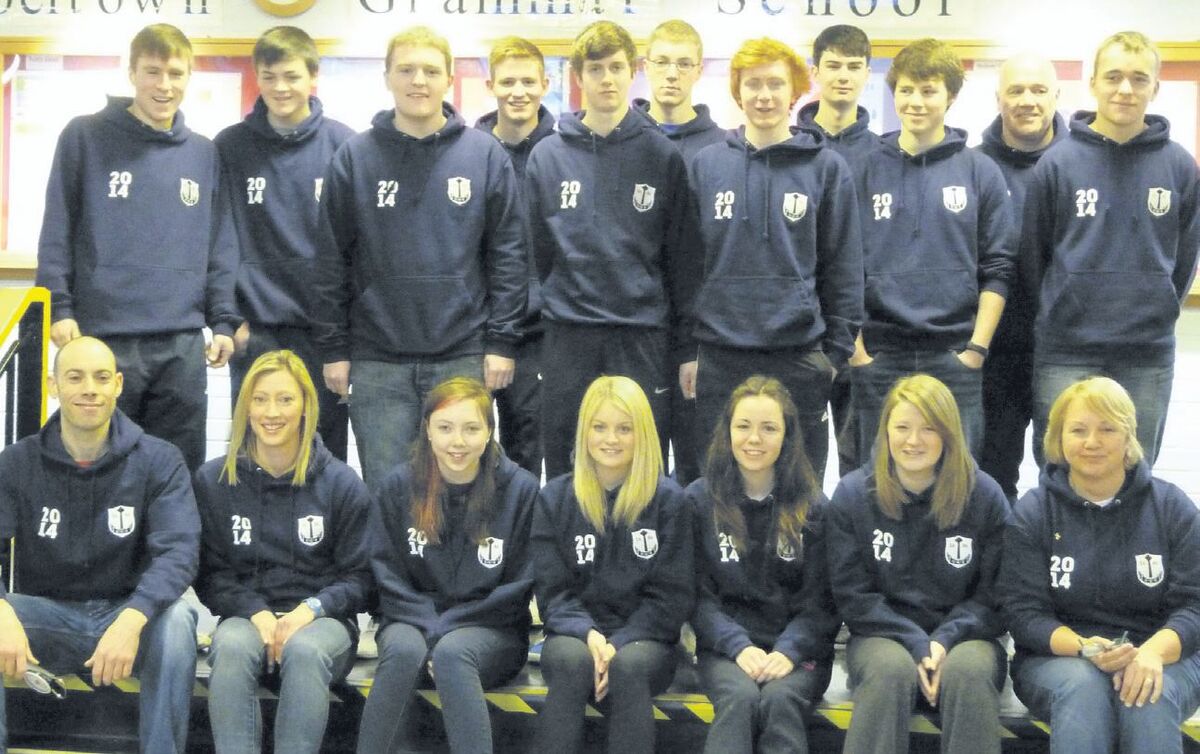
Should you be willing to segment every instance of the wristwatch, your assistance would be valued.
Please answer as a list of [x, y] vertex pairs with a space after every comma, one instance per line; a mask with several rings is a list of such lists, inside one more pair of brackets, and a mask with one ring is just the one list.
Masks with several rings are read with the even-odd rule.
[[319, 618], [324, 617], [325, 611], [321, 602], [317, 597], [309, 597], [303, 600], [302, 604], [307, 605], [313, 613], [315, 618]]

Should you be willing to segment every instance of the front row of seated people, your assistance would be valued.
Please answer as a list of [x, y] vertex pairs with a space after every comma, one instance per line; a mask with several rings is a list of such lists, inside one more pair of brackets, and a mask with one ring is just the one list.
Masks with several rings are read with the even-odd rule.
[[276, 666], [281, 677], [274, 750], [316, 753], [325, 733], [328, 685], [346, 675], [353, 656], [356, 615], [379, 593], [380, 660], [359, 731], [359, 752], [388, 752], [406, 744], [414, 687], [431, 681], [440, 694], [451, 752], [493, 750], [485, 689], [511, 680], [526, 662], [530, 594], [536, 594], [546, 634], [541, 667], [549, 691], [537, 723], [536, 751], [578, 751], [588, 702], [606, 712], [610, 753], [654, 750], [651, 696], [668, 688], [677, 665], [679, 628], [689, 619], [696, 633], [698, 671], [716, 711], [705, 750], [712, 752], [806, 752], [805, 718], [830, 684], [834, 635], [843, 620], [851, 630], [847, 661], [854, 708], [845, 751], [905, 751], [914, 701], [941, 713], [943, 751], [1000, 751], [999, 696], [1008, 666], [1000, 635], [1009, 629], [1017, 649], [1012, 671], [1017, 696], [1051, 726], [1051, 751], [1181, 751], [1180, 725], [1200, 703], [1200, 528], [1196, 507], [1177, 487], [1152, 477], [1137, 444], [1134, 408], [1124, 389], [1108, 378], [1088, 378], [1064, 390], [1052, 409], [1044, 445], [1051, 466], [1015, 509], [969, 455], [955, 400], [943, 383], [924, 374], [901, 378], [886, 397], [872, 462], [843, 479], [826, 502], [804, 453], [797, 407], [779, 381], [754, 375], [734, 389], [711, 441], [703, 477], [683, 491], [664, 475], [652, 412], [643, 391], [628, 377], [599, 377], [582, 398], [573, 470], [538, 489], [538, 480], [505, 458], [495, 441], [491, 395], [477, 380], [452, 378], [428, 393], [412, 457], [395, 468], [373, 500], [356, 474], [326, 451], [316, 433], [318, 399], [303, 362], [289, 351], [267, 352], [252, 365], [239, 393], [228, 455], [202, 466], [191, 485], [178, 449], [145, 433], [116, 408], [123, 378], [104, 342], [83, 336], [59, 350], [49, 387], [62, 406], [41, 431], [0, 452], [0, 534], [16, 542], [16, 593], [0, 592], [0, 670], [18, 678], [35, 662], [56, 673], [87, 669], [98, 686], [138, 676], [142, 751], [184, 752], [195, 665], [195, 611], [180, 598], [190, 583], [220, 619], [213, 638], [208, 706], [218, 752], [259, 752], [263, 735], [256, 690], [261, 675]]

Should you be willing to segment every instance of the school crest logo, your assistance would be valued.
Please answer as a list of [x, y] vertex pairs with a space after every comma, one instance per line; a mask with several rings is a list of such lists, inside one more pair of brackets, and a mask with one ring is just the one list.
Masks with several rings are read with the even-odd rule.
[[448, 179], [448, 186], [447, 193], [450, 200], [457, 205], [461, 206], [466, 204], [471, 198], [471, 180], [462, 176]]
[[807, 209], [808, 199], [807, 195], [796, 192], [789, 192], [784, 194], [783, 201], [783, 213], [786, 219], [791, 222], [797, 222], [805, 216]]
[[198, 203], [200, 196], [199, 186], [197, 182], [184, 178], [180, 178], [180, 200], [187, 206], [194, 206]]
[[967, 195], [965, 186], [947, 186], [943, 188], [943, 202], [946, 209], [957, 214], [967, 207]]
[[1159, 217], [1169, 213], [1171, 206], [1171, 191], [1161, 187], [1149, 188], [1148, 195], [1147, 206], [1152, 215]]
[[635, 185], [633, 193], [633, 205], [636, 210], [640, 212], [645, 212], [649, 210], [653, 207], [656, 191], [655, 187], [645, 184], [639, 183]]
[[783, 537], [779, 537], [777, 540], [776, 554], [779, 559], [790, 563], [796, 559], [796, 552], [794, 546]]
[[971, 562], [973, 555], [973, 539], [957, 535], [945, 538], [945, 560], [952, 566], [956, 568], [963, 568]]
[[303, 544], [311, 547], [320, 543], [323, 539], [324, 535], [323, 516], [317, 515], [309, 515], [297, 519], [297, 523], [298, 537]]
[[122, 505], [113, 507], [108, 509], [108, 528], [111, 533], [119, 537], [126, 537], [134, 531], [136, 524], [135, 515], [135, 509], [131, 506], [126, 506]]
[[504, 540], [492, 537], [487, 537], [484, 541], [479, 544], [477, 554], [480, 564], [489, 569], [499, 566], [503, 561], [503, 550]]
[[322, 193], [323, 183], [323, 178], [314, 178], [314, 196], [316, 201], [320, 202]]
[[636, 556], [643, 559], [651, 559], [658, 551], [659, 546], [656, 531], [652, 529], [642, 529], [631, 532], [633, 550]]
[[1161, 554], [1142, 553], [1134, 556], [1137, 575], [1140, 582], [1147, 586], [1152, 587], [1156, 586], [1163, 581], [1164, 571]]

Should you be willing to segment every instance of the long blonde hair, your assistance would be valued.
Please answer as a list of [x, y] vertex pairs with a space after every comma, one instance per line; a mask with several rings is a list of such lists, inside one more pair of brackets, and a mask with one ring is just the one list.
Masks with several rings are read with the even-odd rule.
[[1043, 445], [1046, 461], [1063, 466], [1066, 462], [1062, 439], [1067, 411], [1074, 401], [1079, 400], [1088, 409], [1121, 429], [1126, 435], [1126, 446], [1124, 461], [1126, 471], [1136, 465], [1144, 456], [1144, 451], [1137, 437], [1137, 421], [1135, 407], [1127, 392], [1118, 382], [1107, 377], [1097, 376], [1078, 381], [1064, 389], [1056, 398], [1050, 410]]
[[258, 380], [265, 375], [279, 371], [287, 372], [298, 384], [303, 402], [303, 410], [300, 443], [292, 476], [292, 486], [301, 486], [305, 484], [311, 456], [311, 450], [318, 423], [319, 410], [317, 392], [304, 362], [291, 350], [277, 350], [263, 354], [255, 360], [244, 377], [233, 412], [231, 435], [221, 476], [232, 486], [237, 484], [237, 460], [240, 455], [253, 456], [256, 446], [256, 438], [249, 428], [249, 406]]

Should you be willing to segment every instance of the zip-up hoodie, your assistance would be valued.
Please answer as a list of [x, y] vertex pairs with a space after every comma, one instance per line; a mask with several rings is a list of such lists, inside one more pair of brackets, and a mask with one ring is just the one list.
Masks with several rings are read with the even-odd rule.
[[590, 325], [630, 326], [677, 330], [681, 315], [688, 310], [702, 271], [698, 243], [689, 212], [690, 200], [683, 156], [644, 115], [631, 108], [618, 126], [603, 138], [582, 124], [582, 112], [561, 115], [558, 132], [538, 143], [528, 161], [525, 190], [539, 275], [542, 281], [543, 316], [550, 321]]
[[1200, 242], [1200, 169], [1182, 146], [1171, 141], [1167, 119], [1147, 114], [1145, 131], [1121, 145], [1090, 128], [1096, 113], [1079, 111], [1071, 118], [1070, 136], [1038, 162], [1026, 203], [1026, 243], [1021, 252], [1038, 305], [1035, 350], [1039, 359], [1058, 364], [1084, 364], [1113, 360], [1153, 366], [1170, 365], [1174, 360], [1175, 324], [1194, 276]]
[[713, 511], [714, 505], [703, 478], [688, 486], [686, 495], [694, 510], [696, 571], [698, 580], [697, 601], [691, 622], [696, 634], [698, 648], [719, 654], [731, 660], [750, 645], [782, 653], [795, 664], [808, 659], [827, 660], [833, 656], [833, 642], [841, 621], [833, 602], [827, 567], [823, 516], [826, 502], [810, 507], [799, 550], [777, 536], [773, 495], [762, 501], [744, 500], [741, 507], [747, 530], [747, 542], [738, 547], [729, 533], [717, 530]]
[[972, 334], [981, 290], [1006, 296], [1015, 265], [1015, 243], [1008, 192], [1001, 172], [990, 159], [966, 147], [966, 131], [947, 127], [943, 142], [914, 157], [899, 149], [899, 131], [885, 135], [860, 174], [859, 192], [864, 250], [866, 320], [862, 332], [868, 354], [880, 350], [961, 350]]
[[998, 583], [1006, 622], [1020, 653], [1050, 655], [1050, 635], [1064, 624], [1084, 637], [1099, 636], [1115, 639], [1127, 630], [1131, 641], [1139, 645], [1163, 627], [1178, 633], [1184, 659], [1200, 649], [1200, 516], [1194, 503], [1175, 485], [1153, 477], [1145, 460], [1127, 473], [1125, 483], [1112, 501], [1101, 507], [1084, 500], [1070, 488], [1068, 467], [1050, 464], [1041, 476], [1039, 486], [1020, 498], [1005, 536], [1002, 572]]
[[[983, 133], [982, 142], [976, 149], [991, 158], [1001, 170], [1007, 184], [1012, 205], [1012, 217], [1020, 239], [1025, 237], [1020, 233], [1026, 194], [1033, 177], [1033, 169], [1045, 151], [1066, 138], [1067, 128], [1062, 116], [1056, 112], [1053, 118], [1051, 143], [1037, 150], [1026, 151], [1013, 148], [1004, 142], [1002, 119], [998, 116]], [[1018, 259], [1013, 280], [1008, 289], [1009, 294], [1002, 317], [989, 347], [992, 353], [1031, 353], [1033, 349], [1033, 326], [1037, 306], [1029, 297], [1024, 277], [1028, 274], [1021, 259]]]
[[865, 466], [842, 479], [835, 491], [826, 519], [828, 529], [826, 549], [835, 601], [843, 619], [855, 635], [889, 638], [904, 645], [917, 663], [929, 655], [929, 641], [939, 642], [947, 651], [962, 641], [995, 638], [1003, 631], [995, 593], [995, 582], [1000, 563], [1004, 527], [1009, 515], [1009, 503], [995, 480], [977, 469], [975, 488], [958, 524], [939, 532], [931, 513], [929, 492], [911, 496], [901, 509], [901, 520], [890, 519], [882, 512], [875, 497], [873, 477]]
[[538, 491], [537, 479], [502, 455], [495, 470], [496, 490], [487, 538], [482, 542], [470, 539], [465, 527], [467, 489], [450, 489], [444, 501], [444, 526], [440, 544], [429, 543], [426, 533], [417, 530], [411, 517], [411, 471], [407, 464], [397, 467], [384, 480], [372, 507], [372, 569], [380, 593], [380, 608], [384, 623], [401, 622], [420, 629], [431, 649], [448, 632], [471, 625], [510, 630], [524, 638], [530, 625], [529, 601], [533, 586], [529, 532]]
[[700, 207], [698, 221], [705, 247], [705, 275], [695, 312], [694, 338], [702, 342], [737, 348], [772, 349], [781, 348], [822, 349], [837, 364], [853, 354], [855, 337], [863, 320], [862, 245], [853, 177], [843, 159], [823, 146], [819, 136], [799, 129], [786, 141], [758, 150], [746, 141], [743, 129], [729, 132], [725, 142], [702, 150], [691, 162], [690, 179]]
[[238, 458], [238, 484], [232, 486], [221, 478], [224, 457], [207, 462], [195, 472], [194, 484], [202, 521], [202, 568], [195, 587], [199, 597], [216, 616], [249, 618], [260, 611], [288, 612], [309, 596], [319, 599], [327, 616], [344, 620], [353, 617], [364, 608], [371, 585], [367, 521], [370, 500], [364, 483], [348, 465], [334, 458], [317, 437], [313, 442], [305, 486], [293, 487], [290, 472], [277, 479], [244, 455]]
[[511, 357], [527, 296], [526, 236], [517, 180], [508, 155], [496, 139], [468, 127], [451, 105], [443, 103], [446, 124], [437, 132], [418, 140], [395, 129], [392, 109], [376, 114], [370, 130], [349, 139], [335, 155], [324, 180], [321, 206], [325, 237], [318, 248], [310, 312], [317, 346], [326, 363], [354, 358], [394, 362], [423, 357], [447, 358], [487, 352]]
[[350, 127], [324, 116], [320, 99], [309, 97], [310, 115], [292, 132], [282, 136], [272, 127], [261, 95], [244, 121], [224, 129], [215, 139], [231, 188], [233, 216], [241, 251], [237, 288], [238, 305], [243, 316], [253, 324], [308, 328], [307, 300], [312, 287], [313, 265], [316, 254], [323, 178], [335, 151], [355, 133]]
[[[25, 438], [0, 452], [0, 538], [14, 538], [16, 592], [72, 602], [93, 599], [125, 600], [125, 607], [135, 609], [152, 619], [182, 596], [196, 575], [199, 554], [200, 522], [189, 476], [180, 453], [173, 445], [149, 435], [117, 409], [112, 415], [108, 452], [89, 466], [79, 466], [63, 446], [60, 415], [56, 412], [37, 434]], [[0, 583], [0, 598], [6, 594], [7, 579]]]
[[686, 123], [666, 125], [658, 123], [649, 112], [651, 104], [648, 100], [637, 98], [632, 101], [632, 108], [641, 113], [676, 146], [684, 157], [685, 163], [689, 164], [696, 153], [709, 145], [722, 142], [725, 138], [727, 132], [712, 120], [708, 106], [701, 104], [692, 105], [696, 116]]
[[796, 126], [814, 132], [823, 137], [825, 146], [836, 152], [844, 158], [854, 174], [859, 175], [863, 172], [873, 150], [877, 148], [880, 142], [880, 137], [869, 129], [869, 112], [863, 106], [856, 106], [856, 122], [836, 134], [831, 134], [815, 121], [820, 102], [815, 101], [802, 106], [797, 115]]
[[[548, 632], [585, 640], [589, 630], [596, 629], [617, 649], [633, 641], [648, 640], [674, 644], [693, 607], [694, 589], [692, 511], [679, 487], [667, 477], [660, 477], [654, 496], [632, 527], [610, 523], [604, 533], [598, 533], [581, 511], [573, 490], [573, 474], [567, 474], [550, 481], [542, 490], [534, 518], [532, 534], [540, 615]], [[609, 508], [615, 503], [616, 490], [606, 495]]]
[[217, 334], [231, 335], [241, 320], [233, 298], [239, 253], [229, 209], [229, 192], [213, 142], [187, 129], [182, 112], [177, 112], [170, 131], [160, 131], [142, 123], [127, 110], [133, 99], [126, 97], [109, 97], [107, 106], [98, 113], [73, 119], [60, 135], [50, 173], [38, 253], [37, 284], [51, 290], [53, 320], [76, 319], [84, 334], [99, 336], [155, 334], [197, 330], [207, 325]]

